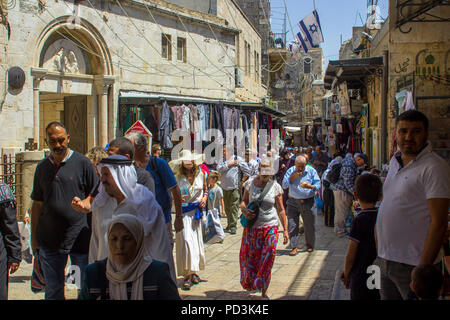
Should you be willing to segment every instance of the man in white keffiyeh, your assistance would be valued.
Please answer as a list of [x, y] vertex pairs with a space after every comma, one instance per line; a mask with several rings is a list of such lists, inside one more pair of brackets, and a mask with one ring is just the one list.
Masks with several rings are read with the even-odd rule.
[[167, 263], [170, 268], [172, 278], [176, 281], [174, 264], [171, 244], [168, 235], [161, 207], [157, 202], [153, 194], [144, 186], [137, 183], [137, 175], [130, 159], [126, 157], [118, 155], [114, 155], [102, 160], [98, 166], [98, 170], [101, 174], [101, 184], [99, 188], [99, 192], [91, 206], [92, 212], [92, 233], [89, 254], [89, 263], [99, 260], [105, 259], [108, 255], [107, 227], [113, 217], [123, 213], [127, 213], [134, 214], [142, 222], [144, 229], [144, 243], [146, 250], [146, 254], [153, 259]]

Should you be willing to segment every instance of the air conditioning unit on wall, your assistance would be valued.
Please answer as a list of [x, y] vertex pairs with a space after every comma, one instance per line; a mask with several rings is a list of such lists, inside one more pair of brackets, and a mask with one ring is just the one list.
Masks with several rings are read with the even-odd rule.
[[242, 71], [239, 67], [235, 67], [235, 87], [241, 88], [243, 87], [242, 78]]

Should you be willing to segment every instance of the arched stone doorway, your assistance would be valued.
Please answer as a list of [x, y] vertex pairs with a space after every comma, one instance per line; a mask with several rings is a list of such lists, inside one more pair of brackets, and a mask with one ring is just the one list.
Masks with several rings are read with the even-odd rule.
[[33, 77], [33, 102], [34, 138], [39, 144], [39, 148], [43, 149], [47, 147], [44, 141], [45, 135], [45, 126], [52, 121], [59, 121], [65, 124], [71, 136], [70, 147], [75, 150], [84, 153], [90, 148], [97, 145], [104, 147], [114, 132], [114, 115], [116, 110], [113, 87], [115, 78], [113, 74], [112, 61], [105, 42], [96, 29], [88, 22], [82, 19], [75, 29], [69, 21], [69, 16], [59, 18], [48, 24], [39, 37], [34, 64], [36, 68], [30, 69]]

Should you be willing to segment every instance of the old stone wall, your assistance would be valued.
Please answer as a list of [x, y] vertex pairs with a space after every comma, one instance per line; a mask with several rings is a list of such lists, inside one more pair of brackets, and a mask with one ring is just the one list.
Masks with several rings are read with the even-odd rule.
[[[242, 101], [260, 102], [267, 93], [261, 82], [261, 36], [241, 9], [233, 0], [218, 0], [218, 6], [217, 15], [225, 19], [231, 27], [240, 29], [241, 33], [237, 36], [236, 45], [237, 57], [236, 62], [238, 66], [242, 71], [242, 88], [236, 87], [236, 99]], [[255, 61], [255, 53], [259, 56], [258, 62]], [[250, 55], [246, 57], [247, 49]], [[246, 43], [249, 47], [249, 51], [246, 47]], [[255, 62], [257, 64], [255, 69]]]
[[[402, 31], [410, 31], [405, 34], [396, 28], [393, 21], [390, 25], [389, 40], [389, 85], [388, 102], [390, 107], [396, 104], [395, 93], [403, 89], [413, 90], [416, 109], [426, 114], [430, 121], [430, 134], [429, 138], [433, 145], [434, 150], [450, 162], [450, 77], [450, 35], [448, 31], [450, 27], [450, 22], [421, 23], [407, 23], [402, 27]], [[450, 16], [450, 8], [446, 6], [439, 6], [429, 11], [430, 15], [445, 17]], [[392, 134], [395, 124], [394, 118], [390, 118], [388, 123], [389, 145], [389, 151], [391, 150]], [[396, 12], [395, 6], [391, 5], [390, 10], [391, 21]]]
[[[93, 42], [86, 33], [77, 32], [77, 23], [73, 29], [55, 31], [41, 51], [44, 51], [52, 41], [63, 39], [72, 41], [83, 53], [90, 66], [87, 70], [90, 77], [74, 78], [69, 81], [61, 81], [56, 78], [42, 80], [41, 85], [41, 93], [57, 93], [72, 94], [81, 92], [88, 95], [89, 115], [96, 115], [97, 101], [90, 101], [89, 90], [94, 94], [93, 76], [106, 72], [115, 78], [110, 104], [116, 104], [120, 90], [130, 90], [201, 97], [234, 101], [235, 97], [234, 65], [235, 61], [235, 37], [237, 31], [225, 25], [224, 20], [207, 14], [193, 13], [186, 9], [178, 14], [174, 11], [175, 6], [165, 10], [163, 1], [157, 1], [159, 10], [151, 7], [150, 12], [139, 4], [152, 1], [121, 1], [122, 8], [114, 1], [84, 1], [75, 7], [70, 1], [46, 1], [44, 7], [40, 6], [38, 1], [22, 0], [7, 12], [11, 30], [11, 38], [7, 41], [7, 32], [4, 26], [0, 25], [0, 99], [1, 103], [0, 116], [0, 147], [23, 146], [23, 143], [33, 136], [33, 79], [30, 69], [43, 67], [41, 57], [43, 53], [38, 49], [40, 36], [57, 21], [70, 19], [74, 11], [77, 12], [75, 22], [79, 19], [92, 30], [91, 36], [95, 36], [106, 47], [104, 52], [95, 51], [85, 45]], [[25, 84], [21, 90], [12, 91], [5, 88], [5, 70], [12, 66], [18, 66], [24, 70], [26, 77]], [[41, 127], [45, 121], [61, 112], [61, 108], [51, 103], [41, 103], [40, 117]], [[172, 56], [170, 60], [162, 57], [162, 33], [172, 36]], [[186, 62], [177, 60], [177, 38], [186, 39]], [[110, 108], [108, 118], [110, 135], [115, 132], [117, 110]], [[98, 123], [91, 118], [88, 128], [93, 131], [88, 136], [91, 144], [95, 144]], [[109, 60], [111, 67], [109, 71], [99, 64], [100, 53]]]

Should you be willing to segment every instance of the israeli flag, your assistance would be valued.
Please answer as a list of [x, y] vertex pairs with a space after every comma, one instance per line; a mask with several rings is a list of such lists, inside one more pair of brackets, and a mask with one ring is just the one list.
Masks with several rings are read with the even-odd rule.
[[324, 42], [322, 31], [318, 14], [316, 10], [314, 11], [298, 23], [301, 32], [297, 33], [297, 38], [306, 54], [310, 48], [318, 46], [320, 43]]

